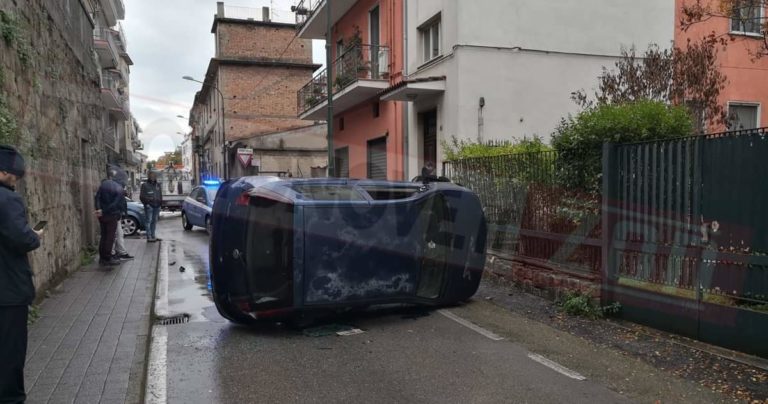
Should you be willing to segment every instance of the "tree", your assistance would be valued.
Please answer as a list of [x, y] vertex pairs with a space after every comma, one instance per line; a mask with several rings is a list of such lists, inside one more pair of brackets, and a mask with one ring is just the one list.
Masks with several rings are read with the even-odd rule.
[[725, 18], [730, 20], [730, 29], [723, 32], [712, 32], [706, 37], [710, 41], [715, 42], [725, 47], [737, 38], [730, 35], [730, 31], [747, 31], [762, 34], [760, 44], [751, 51], [753, 58], [757, 59], [768, 55], [768, 16], [763, 12], [768, 4], [767, 0], [685, 0], [681, 12], [680, 25], [682, 30], [686, 32], [697, 24], [718, 18]]
[[717, 42], [709, 37], [696, 42], [689, 40], [684, 48], [662, 49], [652, 44], [642, 56], [637, 56], [635, 48], [622, 50], [622, 58], [616, 62], [614, 71], [604, 68], [599, 80], [598, 89], [592, 99], [582, 90], [573, 93], [571, 98], [585, 109], [596, 105], [618, 105], [644, 100], [658, 101], [673, 105], [685, 105], [701, 125], [704, 121], [718, 125], [727, 125], [728, 121], [727, 111], [719, 100], [720, 93], [725, 87], [728, 78], [719, 70], [717, 59]]

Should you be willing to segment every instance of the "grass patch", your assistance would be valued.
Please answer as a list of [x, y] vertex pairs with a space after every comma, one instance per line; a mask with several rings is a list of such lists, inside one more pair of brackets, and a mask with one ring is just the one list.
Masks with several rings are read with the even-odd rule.
[[620, 303], [614, 302], [607, 306], [600, 306], [594, 303], [590, 295], [574, 291], [568, 291], [558, 299], [557, 304], [567, 315], [585, 317], [591, 319], [599, 319], [609, 315], [617, 314], [621, 309]]
[[96, 250], [94, 248], [89, 246], [81, 250], [80, 261], [80, 266], [83, 267], [90, 265], [95, 261]]
[[27, 323], [27, 325], [31, 325], [35, 323], [40, 317], [40, 307], [37, 305], [31, 305], [29, 308]]

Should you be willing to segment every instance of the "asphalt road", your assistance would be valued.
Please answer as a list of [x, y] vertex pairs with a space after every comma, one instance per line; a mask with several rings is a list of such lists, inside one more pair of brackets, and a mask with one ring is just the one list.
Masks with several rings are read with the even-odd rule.
[[417, 402], [522, 403], [609, 403], [633, 401], [648, 402], [673, 395], [681, 401], [699, 401], [702, 397], [686, 396], [688, 386], [657, 374], [630, 360], [608, 354], [577, 339], [572, 340], [543, 325], [529, 324], [479, 298], [465, 306], [427, 312], [411, 309], [369, 313], [332, 320], [362, 329], [365, 333], [349, 336], [307, 336], [300, 330], [274, 325], [252, 328], [233, 325], [218, 315], [208, 292], [208, 236], [201, 228], [185, 233], [178, 218], [165, 218], [158, 226], [158, 236], [164, 239], [169, 248], [168, 302], [171, 313], [189, 313], [190, 323], [164, 326], [167, 333], [167, 354], [163, 368], [166, 398], [157, 402], [186, 403], [332, 403], [336, 402], [399, 403]]

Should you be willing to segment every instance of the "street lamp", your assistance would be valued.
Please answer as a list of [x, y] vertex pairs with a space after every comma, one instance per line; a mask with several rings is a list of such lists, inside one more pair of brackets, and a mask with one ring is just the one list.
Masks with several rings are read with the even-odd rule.
[[226, 133], [225, 116], [224, 97], [221, 91], [215, 86], [196, 79], [190, 76], [183, 76], [182, 79], [199, 83], [203, 85], [203, 86], [207, 86], [213, 89], [217, 92], [221, 99], [221, 116], [222, 138], [221, 145], [222, 143], [223, 165], [223, 176], [225, 180], [228, 180], [228, 155], [226, 149]]

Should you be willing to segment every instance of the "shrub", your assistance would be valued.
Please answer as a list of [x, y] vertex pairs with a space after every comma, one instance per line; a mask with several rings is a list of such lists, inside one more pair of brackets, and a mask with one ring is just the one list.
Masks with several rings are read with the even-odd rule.
[[661, 102], [644, 100], [620, 105], [600, 105], [581, 112], [574, 118], [564, 119], [552, 135], [552, 146], [558, 151], [557, 170], [556, 176], [560, 185], [567, 189], [585, 191], [596, 194], [600, 193], [602, 163], [602, 145], [606, 142], [622, 143], [675, 138], [690, 136], [693, 132], [694, 128], [690, 115], [684, 107], [669, 106]]
[[589, 295], [573, 291], [568, 291], [559, 299], [558, 304], [566, 314], [574, 316], [581, 316], [593, 319], [603, 318], [607, 315], [617, 314], [621, 308], [620, 303], [615, 302], [607, 306], [600, 307], [594, 304], [592, 299]]
[[442, 145], [445, 155], [445, 159], [450, 161], [469, 158], [482, 157], [487, 157], [523, 153], [529, 153], [553, 150], [550, 146], [546, 145], [540, 137], [534, 136], [531, 138], [525, 137], [521, 140], [513, 142], [509, 141], [499, 142], [495, 144], [474, 142], [465, 140], [460, 140], [454, 136], [450, 142], [443, 141]]

